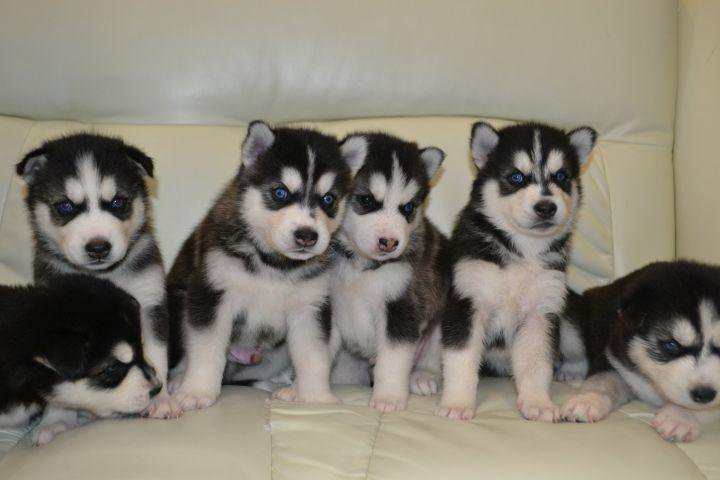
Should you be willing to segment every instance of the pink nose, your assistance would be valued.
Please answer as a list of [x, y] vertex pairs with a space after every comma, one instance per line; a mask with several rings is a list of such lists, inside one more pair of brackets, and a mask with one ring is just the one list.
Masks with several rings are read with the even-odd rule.
[[397, 239], [389, 238], [380, 238], [378, 241], [378, 247], [381, 252], [390, 253], [396, 250], [398, 246], [399, 242]]

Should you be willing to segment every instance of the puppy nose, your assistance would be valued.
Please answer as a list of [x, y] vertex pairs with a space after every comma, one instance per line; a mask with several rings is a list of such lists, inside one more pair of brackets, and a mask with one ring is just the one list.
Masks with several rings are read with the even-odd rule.
[[85, 250], [89, 256], [95, 259], [101, 259], [107, 257], [112, 247], [110, 243], [106, 240], [101, 238], [96, 238], [90, 240], [85, 246]]
[[310, 247], [316, 244], [318, 239], [318, 234], [315, 230], [308, 228], [302, 228], [295, 231], [294, 234], [296, 244], [302, 247]]
[[555, 214], [557, 210], [557, 206], [553, 201], [544, 200], [539, 202], [534, 205], [534, 210], [538, 217], [544, 219], [548, 219], [552, 218]]
[[156, 396], [162, 389], [162, 384], [159, 384], [159, 383], [153, 387], [150, 391], [149, 394], [150, 398], [152, 398]]
[[380, 238], [378, 241], [380, 251], [388, 253], [392, 252], [396, 250], [399, 243], [398, 239], [388, 238]]
[[691, 396], [693, 400], [697, 403], [704, 404], [709, 403], [715, 399], [717, 393], [716, 390], [708, 387], [699, 387], [691, 390]]

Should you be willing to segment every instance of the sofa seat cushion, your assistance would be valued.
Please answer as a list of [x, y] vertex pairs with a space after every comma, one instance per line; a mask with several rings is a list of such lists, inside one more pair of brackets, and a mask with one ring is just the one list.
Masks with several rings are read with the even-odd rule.
[[[66, 433], [43, 448], [29, 448], [27, 437], [0, 462], [0, 479], [11, 480], [46, 478], [52, 471], [52, 478], [77, 480], [101, 478], [108, 480], [133, 478], [184, 479], [335, 479], [538, 478], [688, 479], [719, 478], [716, 453], [720, 445], [720, 427], [713, 425], [694, 443], [680, 446], [663, 441], [649, 425], [654, 410], [639, 402], [630, 403], [598, 424], [544, 424], [525, 421], [516, 413], [514, 387], [508, 379], [485, 379], [480, 382], [478, 416], [471, 422], [452, 421], [432, 415], [438, 398], [411, 396], [408, 411], [381, 415], [367, 406], [371, 390], [358, 387], [338, 388], [343, 405], [308, 405], [269, 401], [267, 393], [243, 387], [226, 387], [217, 405], [203, 411], [188, 413], [178, 420], [125, 419], [100, 421]], [[553, 387], [554, 399], [560, 402], [572, 392], [572, 386], [556, 383]]]

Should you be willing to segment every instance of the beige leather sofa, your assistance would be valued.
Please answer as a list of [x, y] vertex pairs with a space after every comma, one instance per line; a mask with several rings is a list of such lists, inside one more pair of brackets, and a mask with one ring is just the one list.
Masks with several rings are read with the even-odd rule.
[[[158, 181], [154, 188], [157, 224], [166, 262], [171, 261], [184, 237], [203, 214], [216, 192], [237, 168], [244, 127], [251, 119], [310, 124], [337, 135], [356, 129], [381, 129], [443, 148], [449, 155], [430, 201], [429, 214], [445, 232], [467, 196], [473, 172], [468, 157], [469, 124], [482, 117], [498, 124], [535, 118], [567, 127], [588, 123], [602, 134], [584, 176], [585, 197], [570, 276], [573, 288], [600, 284], [653, 260], [681, 256], [720, 261], [718, 208], [720, 79], [720, 1], [707, 0], [522, 0], [440, 1], [436, 0], [294, 1], [66, 0], [62, 2], [0, 0], [0, 283], [27, 282], [31, 277], [31, 239], [23, 208], [21, 183], [12, 172], [21, 154], [47, 138], [70, 131], [91, 130], [121, 135], [147, 152], [156, 160]], [[67, 433], [43, 448], [31, 448], [20, 430], [0, 434], [0, 479], [231, 479], [640, 478], [720, 478], [720, 424], [708, 429], [698, 441], [688, 445], [666, 444], [649, 426], [654, 409], [635, 401], [597, 425], [547, 425], [522, 421], [515, 409], [512, 383], [494, 378], [480, 383], [478, 416], [467, 424], [432, 416], [436, 398], [412, 397], [407, 412], [380, 415], [368, 407], [368, 389], [340, 388], [343, 406], [298, 405], [269, 400], [265, 392], [237, 387], [225, 389], [217, 406], [170, 421], [135, 419], [100, 421]], [[573, 386], [555, 384], [554, 399], [562, 401]]]

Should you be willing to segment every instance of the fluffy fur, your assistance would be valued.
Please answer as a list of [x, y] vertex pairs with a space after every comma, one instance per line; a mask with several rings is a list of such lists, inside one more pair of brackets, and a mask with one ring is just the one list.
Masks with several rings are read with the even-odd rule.
[[473, 125], [470, 146], [472, 157], [479, 171], [473, 186], [469, 202], [460, 214], [451, 239], [452, 285], [441, 325], [443, 350], [444, 387], [438, 414], [452, 418], [468, 419], [474, 417], [479, 366], [494, 374], [514, 376], [518, 392], [517, 405], [522, 415], [530, 420], [553, 421], [559, 420], [559, 409], [549, 398], [549, 385], [551, 381], [558, 314], [563, 312], [566, 289], [565, 273], [570, 251], [570, 240], [581, 198], [580, 169], [595, 143], [595, 131], [585, 126], [568, 133], [542, 124], [520, 124], [497, 131], [486, 123], [480, 122]]
[[19, 426], [44, 413], [43, 422], [32, 432], [35, 444], [47, 444], [55, 435], [78, 424], [77, 410], [81, 410], [102, 417], [136, 413], [145, 410], [162, 385], [155, 372], [144, 360], [141, 343], [139, 303], [109, 282], [86, 276], [68, 275], [62, 283], [47, 287], [0, 287], [0, 385], [0, 427]]
[[702, 424], [720, 418], [720, 276], [720, 268], [689, 262], [655, 262], [608, 285], [591, 289], [580, 295], [573, 294], [568, 301], [563, 331], [582, 341], [562, 342], [563, 369], [569, 363], [576, 372], [584, 361], [589, 375], [578, 394], [568, 400], [563, 407], [563, 417], [569, 421], [594, 422], [603, 418], [619, 406], [635, 397], [661, 407], [652, 424], [666, 440], [684, 442], [694, 440], [700, 433]]
[[[34, 279], [37, 284], [46, 285], [63, 282], [68, 275], [82, 273], [110, 281], [136, 298], [140, 303], [145, 354], [164, 383], [167, 376], [167, 348], [168, 332], [164, 270], [161, 254], [156, 242], [152, 223], [151, 206], [145, 179], [153, 176], [153, 162], [145, 153], [119, 139], [87, 133], [66, 136], [46, 142], [41, 147], [28, 153], [17, 166], [17, 172], [28, 184], [26, 203], [34, 238]], [[170, 418], [180, 413], [164, 386], [145, 413], [153, 418]]]

